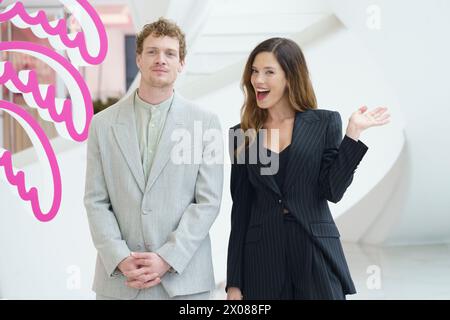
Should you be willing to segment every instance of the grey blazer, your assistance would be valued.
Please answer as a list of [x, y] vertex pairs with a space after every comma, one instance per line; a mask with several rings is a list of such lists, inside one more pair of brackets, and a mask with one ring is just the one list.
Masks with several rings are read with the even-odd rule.
[[[209, 230], [219, 212], [223, 185], [223, 160], [214, 163], [202, 161], [186, 164], [179, 164], [171, 159], [171, 153], [181, 145], [174, 138], [178, 129], [185, 130], [184, 138], [190, 134], [193, 140], [188, 145], [197, 144], [201, 159], [207, 157], [214, 143], [217, 158], [223, 158], [223, 138], [205, 142], [198, 133], [210, 129], [221, 130], [217, 116], [198, 108], [175, 92], [173, 103], [166, 120], [149, 176], [148, 181], [144, 181], [144, 175], [138, 143], [133, 104], [133, 94], [96, 115], [91, 123], [88, 140], [86, 180], [84, 202], [94, 244], [98, 252], [93, 289], [97, 294], [124, 299], [134, 299], [140, 291], [125, 285], [126, 278], [117, 269], [118, 264], [133, 251], [156, 252], [175, 269], [176, 273], [166, 273], [162, 278], [161, 284], [169, 296], [195, 294], [213, 289], [215, 284], [213, 271]], [[195, 126], [197, 136], [193, 136]]]

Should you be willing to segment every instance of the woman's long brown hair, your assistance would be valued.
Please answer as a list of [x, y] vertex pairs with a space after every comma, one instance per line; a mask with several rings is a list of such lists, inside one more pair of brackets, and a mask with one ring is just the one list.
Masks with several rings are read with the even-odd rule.
[[[317, 102], [310, 78], [309, 73], [303, 53], [300, 48], [294, 41], [284, 38], [270, 38], [259, 44], [250, 54], [245, 67], [241, 83], [241, 88], [244, 93], [244, 103], [241, 109], [241, 128], [245, 133], [249, 129], [255, 129], [250, 131], [257, 133], [262, 127], [267, 118], [268, 111], [257, 106], [255, 91], [251, 83], [252, 67], [255, 57], [262, 52], [272, 52], [285, 73], [287, 81], [287, 92], [290, 104], [297, 111], [302, 112], [308, 109], [317, 109]], [[247, 146], [256, 138], [245, 136], [245, 145], [239, 146], [237, 152], [243, 147]]]

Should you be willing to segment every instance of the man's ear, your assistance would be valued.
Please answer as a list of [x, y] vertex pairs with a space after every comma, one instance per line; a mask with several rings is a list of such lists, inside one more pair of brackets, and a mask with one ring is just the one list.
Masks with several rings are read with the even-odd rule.
[[142, 60], [141, 54], [136, 54], [136, 64], [139, 70], [141, 70], [141, 58]]
[[185, 64], [185, 60], [181, 61], [178, 67], [178, 73], [181, 73], [183, 70]]

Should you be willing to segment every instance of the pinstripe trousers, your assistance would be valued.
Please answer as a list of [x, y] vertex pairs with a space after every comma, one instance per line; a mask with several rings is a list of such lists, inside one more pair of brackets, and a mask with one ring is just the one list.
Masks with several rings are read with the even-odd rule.
[[[332, 273], [327, 274], [330, 278], [329, 281], [315, 281], [320, 274], [314, 271], [313, 262], [321, 258], [314, 255], [321, 255], [319, 250], [313, 248], [314, 244], [307, 233], [303, 229], [292, 214], [288, 213], [283, 215], [284, 219], [284, 230], [283, 245], [285, 253], [286, 278], [279, 299], [284, 300], [303, 300], [318, 299], [345, 300], [345, 296], [340, 282], [336, 276]], [[329, 283], [331, 282], [335, 284], [326, 290], [310, 289], [317, 287], [317, 283]]]

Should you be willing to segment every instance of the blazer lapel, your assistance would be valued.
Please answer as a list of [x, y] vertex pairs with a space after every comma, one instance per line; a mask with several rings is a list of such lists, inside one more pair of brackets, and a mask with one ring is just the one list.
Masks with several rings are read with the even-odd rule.
[[134, 92], [123, 101], [118, 114], [116, 123], [113, 126], [113, 132], [122, 153], [141, 191], [144, 192], [145, 182], [140, 152], [138, 142], [135, 117], [135, 112], [133, 102], [135, 92]]
[[174, 130], [178, 129], [183, 127], [184, 123], [182, 106], [180, 105], [181, 101], [177, 94], [175, 92], [172, 104], [168, 113], [157, 149], [152, 164], [147, 183], [145, 188], [145, 192], [148, 192], [166, 165], [170, 158], [172, 150], [175, 145], [178, 141], [173, 141], [171, 137]]
[[301, 173], [306, 162], [305, 158], [308, 153], [307, 147], [314, 144], [313, 137], [314, 139], [314, 131], [317, 130], [317, 124], [320, 123], [320, 119], [313, 110], [307, 110], [303, 112], [297, 112], [293, 130], [286, 176], [283, 186], [283, 191], [286, 192], [291, 185], [297, 180], [297, 178]]

